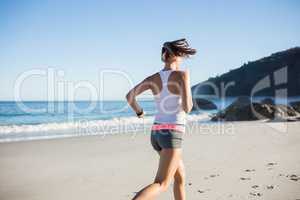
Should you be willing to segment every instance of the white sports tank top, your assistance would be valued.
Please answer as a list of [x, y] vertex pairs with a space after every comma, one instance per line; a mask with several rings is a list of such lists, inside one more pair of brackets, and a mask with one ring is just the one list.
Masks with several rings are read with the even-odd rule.
[[156, 105], [157, 113], [155, 116], [154, 123], [161, 123], [180, 124], [185, 124], [185, 118], [186, 114], [182, 108], [182, 99], [180, 95], [172, 94], [168, 89], [168, 79], [170, 75], [174, 70], [168, 70], [164, 71], [162, 70], [159, 72], [162, 83], [162, 88], [159, 94], [155, 95], [154, 96], [155, 101]]

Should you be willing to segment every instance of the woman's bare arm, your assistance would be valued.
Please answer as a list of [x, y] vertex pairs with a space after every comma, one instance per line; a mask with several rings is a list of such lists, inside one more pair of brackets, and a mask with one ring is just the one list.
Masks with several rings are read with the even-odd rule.
[[189, 113], [191, 110], [193, 106], [192, 96], [191, 94], [190, 79], [190, 75], [188, 70], [182, 73], [182, 87], [183, 85], [182, 92], [182, 104], [183, 110], [187, 113]]
[[128, 103], [131, 107], [136, 113], [140, 113], [142, 110], [142, 108], [141, 108], [136, 100], [136, 96], [137, 96], [143, 92], [149, 89], [150, 89], [150, 77], [148, 77], [138, 84], [132, 89], [127, 93], [126, 98]]

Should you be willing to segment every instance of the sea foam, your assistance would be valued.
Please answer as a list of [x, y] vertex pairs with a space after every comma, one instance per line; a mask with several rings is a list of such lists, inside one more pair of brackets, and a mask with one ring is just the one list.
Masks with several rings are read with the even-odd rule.
[[[119, 117], [106, 120], [82, 120], [70, 122], [52, 123], [47, 123], [31, 125], [8, 125], [0, 126], [0, 142], [11, 141], [27, 140], [38, 139], [43, 139], [74, 136], [95, 135], [126, 133], [139, 132], [143, 130], [147, 130], [148, 131], [153, 122], [154, 118], [153, 116], [146, 116], [143, 118], [138, 118], [134, 116], [129, 117]], [[187, 123], [191, 122], [204, 121], [209, 120], [209, 114], [193, 114], [191, 115], [187, 115]]]

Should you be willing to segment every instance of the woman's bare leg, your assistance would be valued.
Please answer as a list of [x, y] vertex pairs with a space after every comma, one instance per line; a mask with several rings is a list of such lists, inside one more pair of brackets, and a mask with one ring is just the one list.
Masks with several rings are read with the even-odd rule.
[[186, 199], [185, 190], [185, 174], [184, 165], [182, 159], [180, 161], [177, 169], [174, 176], [174, 183], [173, 188], [174, 196], [175, 200], [184, 200]]
[[134, 200], [152, 200], [156, 197], [157, 197], [159, 193], [166, 191], [172, 180], [175, 174], [177, 167], [178, 169], [179, 162], [181, 159], [181, 149], [177, 148], [179, 149], [162, 149], [160, 153], [160, 157], [158, 170], [156, 176], [154, 183], [151, 184], [142, 189], [133, 199]]

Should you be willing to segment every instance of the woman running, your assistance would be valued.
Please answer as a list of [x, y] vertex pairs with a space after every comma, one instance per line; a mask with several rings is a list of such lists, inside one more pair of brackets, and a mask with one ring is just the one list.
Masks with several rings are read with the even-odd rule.
[[153, 183], [145, 187], [140, 191], [136, 195], [133, 199], [136, 200], [151, 200], [156, 198], [160, 193], [166, 191], [174, 177], [174, 187], [173, 189], [175, 200], [185, 200], [185, 186], [184, 165], [182, 159], [182, 153], [181, 148], [183, 136], [185, 129], [185, 117], [186, 113], [190, 112], [193, 106], [191, 94], [189, 72], [187, 71], [180, 71], [180, 64], [183, 59], [195, 54], [196, 50], [191, 48], [185, 38], [174, 41], [164, 43], [162, 48], [161, 59], [165, 63], [163, 69], [156, 73], [148, 77], [129, 91], [126, 97], [129, 104], [136, 113], [138, 117], [143, 117], [144, 113], [143, 110], [136, 101], [136, 96], [149, 89], [152, 91], [155, 100], [157, 111], [151, 131], [151, 143], [154, 149], [158, 152], [160, 157], [159, 161], [159, 165], [156, 176]]

